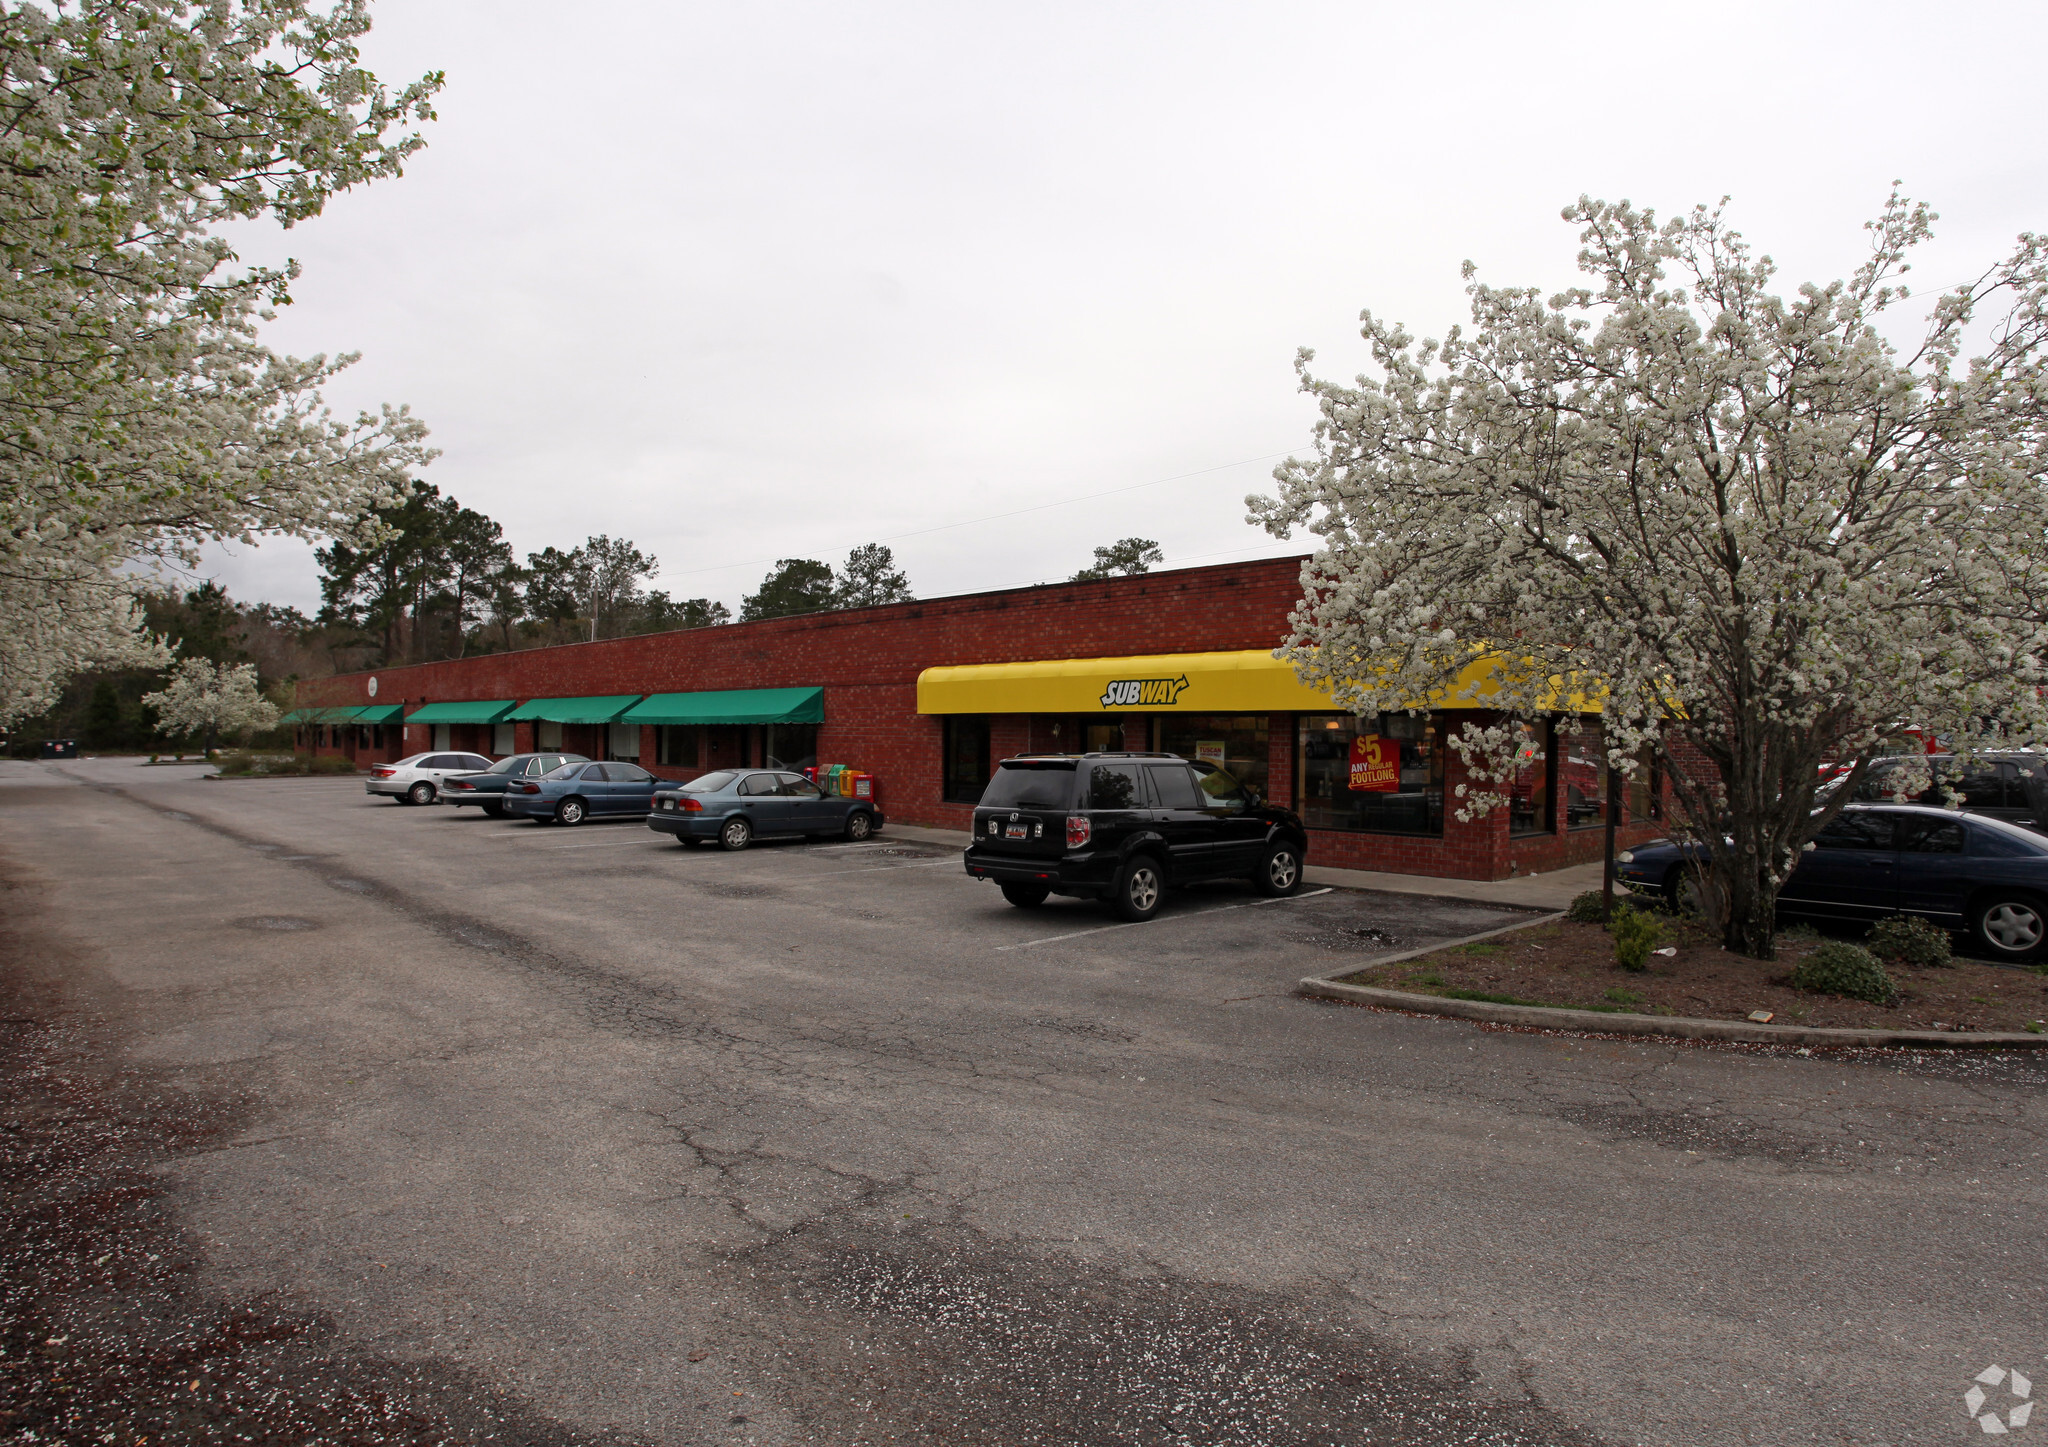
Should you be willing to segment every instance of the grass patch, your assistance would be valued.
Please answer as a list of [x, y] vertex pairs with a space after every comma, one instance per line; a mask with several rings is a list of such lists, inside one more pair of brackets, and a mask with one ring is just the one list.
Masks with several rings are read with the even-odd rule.
[[1609, 1002], [1621, 1006], [1633, 1006], [1641, 1003], [1642, 996], [1637, 992], [1618, 987], [1614, 987], [1605, 990], [1605, 997]]
[[1459, 953], [1470, 955], [1490, 955], [1498, 952], [1504, 947], [1496, 943], [1488, 942], [1475, 942], [1459, 947]]
[[1432, 986], [1441, 986], [1445, 983], [1442, 977], [1437, 971], [1430, 969], [1413, 974], [1408, 978], [1414, 983]]

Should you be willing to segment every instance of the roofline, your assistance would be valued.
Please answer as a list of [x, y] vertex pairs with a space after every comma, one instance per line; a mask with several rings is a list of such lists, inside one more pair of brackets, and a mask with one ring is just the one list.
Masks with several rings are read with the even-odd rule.
[[582, 640], [451, 659], [431, 659], [389, 664], [305, 680], [310, 684], [382, 674], [415, 667], [448, 665], [483, 659], [502, 659], [518, 654], [542, 654], [560, 650], [608, 646], [634, 639], [670, 637], [716, 630], [756, 629], [764, 630], [822, 618], [869, 619], [939, 604], [957, 604], [1039, 594], [1054, 588], [1124, 588], [1205, 574], [1223, 574], [1238, 570], [1292, 564], [1297, 570], [1314, 555], [1303, 554], [1216, 564], [1083, 581], [1069, 579], [981, 592], [944, 595], [851, 609], [829, 609], [772, 618], [630, 635], [624, 638]]

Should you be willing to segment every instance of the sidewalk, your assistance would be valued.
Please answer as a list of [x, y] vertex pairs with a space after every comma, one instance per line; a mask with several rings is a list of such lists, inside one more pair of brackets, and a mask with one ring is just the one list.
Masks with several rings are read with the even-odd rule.
[[[1398, 893], [1547, 910], [1563, 910], [1575, 895], [1600, 888], [1603, 866], [1596, 862], [1540, 874], [1532, 874], [1499, 881], [1480, 881], [1338, 868], [1311, 865], [1304, 873], [1309, 885]], [[971, 839], [968, 832], [893, 823], [889, 823], [877, 838], [913, 841], [964, 849]]]

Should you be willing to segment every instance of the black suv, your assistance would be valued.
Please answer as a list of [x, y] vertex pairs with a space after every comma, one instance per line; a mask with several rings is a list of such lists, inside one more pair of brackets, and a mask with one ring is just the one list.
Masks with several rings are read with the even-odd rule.
[[1231, 775], [1209, 764], [1166, 754], [1116, 752], [1003, 759], [975, 811], [972, 842], [963, 858], [970, 876], [998, 881], [1008, 902], [1027, 909], [1041, 905], [1050, 894], [1107, 900], [1123, 919], [1142, 922], [1156, 914], [1166, 887], [1219, 878], [1246, 878], [1269, 897], [1292, 894], [1300, 885], [1306, 854], [1306, 832], [1293, 812], [1266, 805]]
[[1985, 815], [2048, 832], [2048, 757], [2024, 750], [1982, 753], [1961, 767], [1950, 754], [1900, 756], [1874, 760], [1854, 796], [1858, 802], [1894, 802], [1899, 785], [1898, 773], [1910, 767], [1933, 778], [1929, 786], [1908, 800], [1946, 808], [1949, 788], [1961, 795], [1960, 811]]

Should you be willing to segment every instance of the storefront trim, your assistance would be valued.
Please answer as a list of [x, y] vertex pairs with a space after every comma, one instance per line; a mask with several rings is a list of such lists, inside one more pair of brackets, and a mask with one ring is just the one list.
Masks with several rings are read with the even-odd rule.
[[592, 725], [613, 723], [643, 697], [638, 694], [532, 699], [512, 711], [504, 721], [543, 721], [562, 724]]
[[426, 724], [498, 724], [516, 705], [516, 699], [485, 701], [447, 701], [426, 704], [407, 717], [406, 722]]
[[[1328, 692], [1302, 684], [1293, 665], [1264, 650], [1248, 650], [928, 667], [917, 676], [917, 705], [919, 714], [1183, 713], [1340, 712]], [[1427, 705], [1433, 709], [1489, 707], [1496, 691], [1497, 661], [1484, 657], [1467, 666], [1448, 690]]]
[[823, 687], [796, 687], [655, 694], [632, 706], [619, 721], [623, 723], [660, 726], [709, 726], [766, 724], [811, 724], [824, 722]]

